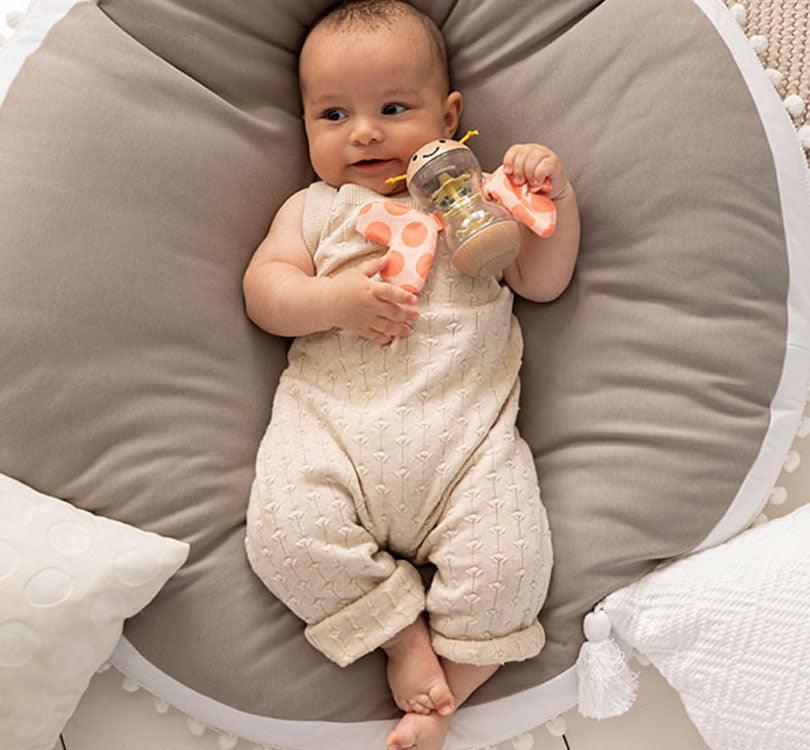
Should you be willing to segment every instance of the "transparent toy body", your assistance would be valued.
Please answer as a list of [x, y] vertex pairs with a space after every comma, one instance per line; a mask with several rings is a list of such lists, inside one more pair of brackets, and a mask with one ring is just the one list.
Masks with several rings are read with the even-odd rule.
[[442, 220], [445, 232], [445, 240], [451, 252], [455, 252], [467, 241], [479, 232], [499, 222], [514, 222], [513, 218], [501, 206], [485, 197], [482, 190], [482, 177], [480, 165], [471, 150], [464, 148], [456, 148], [437, 155], [417, 170], [410, 179], [409, 189], [419, 200], [425, 210], [438, 213]]

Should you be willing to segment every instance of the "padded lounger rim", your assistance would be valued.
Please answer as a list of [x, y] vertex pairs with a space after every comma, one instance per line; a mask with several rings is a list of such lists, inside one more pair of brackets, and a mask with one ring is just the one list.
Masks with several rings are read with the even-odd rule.
[[787, 306], [788, 322], [786, 349], [781, 378], [770, 407], [770, 423], [759, 453], [728, 510], [708, 535], [692, 552], [699, 551], [723, 542], [746, 528], [764, 507], [776, 482], [797, 431], [803, 410], [810, 366], [810, 238], [810, 177], [796, 132], [775, 89], [768, 79], [760, 62], [738, 24], [721, 0], [692, 0], [714, 26], [727, 46], [748, 87], [763, 125], [774, 160], [781, 203], [790, 274]]

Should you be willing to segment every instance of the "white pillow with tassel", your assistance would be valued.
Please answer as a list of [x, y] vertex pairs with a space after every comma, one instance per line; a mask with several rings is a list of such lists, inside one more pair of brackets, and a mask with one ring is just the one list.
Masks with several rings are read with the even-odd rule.
[[692, 721], [709, 746], [716, 750], [783, 750], [806, 747], [810, 733], [810, 506], [805, 506], [788, 515], [747, 530], [719, 546], [667, 563], [638, 581], [607, 596], [586, 619], [586, 641], [578, 660], [580, 713], [597, 719], [621, 714], [633, 704], [638, 678], [627, 667], [624, 653], [632, 647], [650, 660], [679, 694]]

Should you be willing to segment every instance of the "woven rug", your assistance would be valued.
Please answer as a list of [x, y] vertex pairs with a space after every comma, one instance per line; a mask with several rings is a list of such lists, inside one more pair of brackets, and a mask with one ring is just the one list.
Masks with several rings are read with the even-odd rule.
[[748, 38], [785, 105], [797, 130], [810, 167], [810, 0], [744, 0], [737, 2], [725, 1]]

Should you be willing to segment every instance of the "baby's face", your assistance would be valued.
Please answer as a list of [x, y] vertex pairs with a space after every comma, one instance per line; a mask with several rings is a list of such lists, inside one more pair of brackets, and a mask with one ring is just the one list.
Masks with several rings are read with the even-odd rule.
[[387, 178], [405, 173], [411, 156], [422, 146], [431, 140], [452, 136], [457, 128], [462, 105], [461, 95], [455, 91], [445, 97], [424, 33], [414, 19], [404, 19], [391, 28], [338, 31], [317, 29], [309, 36], [302, 52], [300, 68], [303, 91], [304, 118], [313, 168], [322, 180], [335, 187], [351, 182], [370, 188], [382, 194], [391, 194], [405, 190], [405, 181], [386, 185]]

